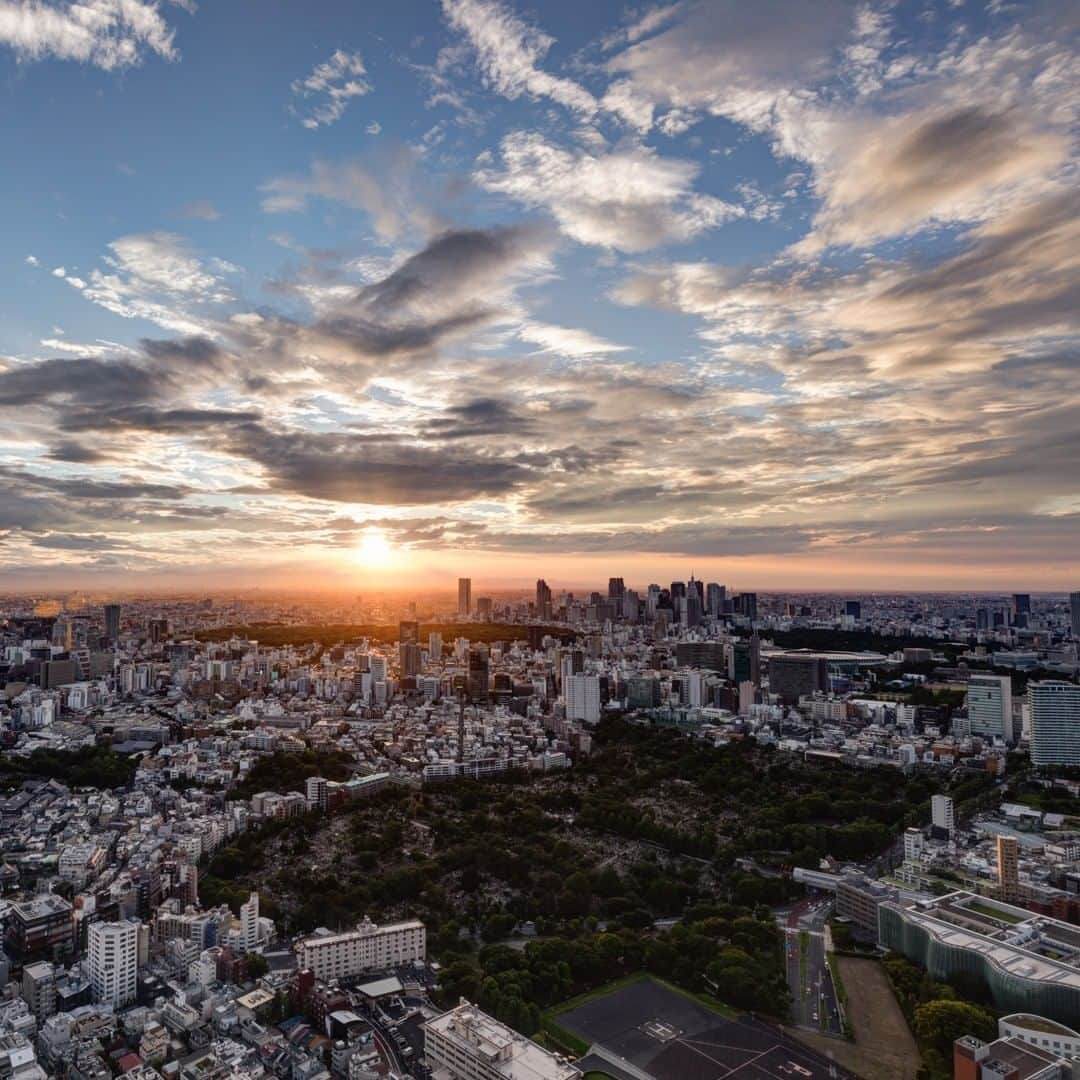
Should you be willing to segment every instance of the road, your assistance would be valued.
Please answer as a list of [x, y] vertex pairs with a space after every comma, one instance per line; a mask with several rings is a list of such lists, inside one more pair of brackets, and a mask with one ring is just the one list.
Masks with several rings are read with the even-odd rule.
[[797, 1026], [818, 1031], [824, 1034], [842, 1037], [843, 1029], [833, 978], [827, 962], [825, 935], [822, 931], [828, 917], [831, 899], [802, 902], [784, 916], [785, 961], [788, 983], [792, 998], [792, 1019]]

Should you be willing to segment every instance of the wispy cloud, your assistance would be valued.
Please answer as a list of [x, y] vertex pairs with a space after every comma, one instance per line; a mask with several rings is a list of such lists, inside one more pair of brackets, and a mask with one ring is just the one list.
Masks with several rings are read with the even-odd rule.
[[49, 3], [33, 0], [0, 0], [0, 44], [9, 46], [21, 61], [36, 61], [49, 58], [85, 63], [107, 70], [120, 69], [140, 64], [147, 52], [168, 60], [176, 60], [179, 54], [174, 43], [175, 33], [163, 17], [157, 3], [146, 0], [83, 0], [79, 2]]
[[292, 82], [292, 92], [295, 97], [308, 101], [306, 106], [296, 105], [292, 110], [299, 116], [304, 127], [312, 129], [330, 125], [340, 119], [352, 99], [365, 95], [372, 89], [363, 60], [358, 52], [351, 53], [338, 49], [324, 62], [319, 64], [305, 77]]

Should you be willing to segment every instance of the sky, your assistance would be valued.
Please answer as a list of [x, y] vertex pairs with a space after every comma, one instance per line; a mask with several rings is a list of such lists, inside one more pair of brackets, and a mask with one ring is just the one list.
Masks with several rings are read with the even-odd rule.
[[627, 3], [488, 0], [259, 0], [0, 0], [0, 589], [280, 586], [328, 589], [407, 582], [596, 583], [615, 573], [636, 585], [695, 575], [746, 588], [1080, 589], [1080, 227], [1076, 137], [1080, 98], [1077, 5], [1003, 0]]

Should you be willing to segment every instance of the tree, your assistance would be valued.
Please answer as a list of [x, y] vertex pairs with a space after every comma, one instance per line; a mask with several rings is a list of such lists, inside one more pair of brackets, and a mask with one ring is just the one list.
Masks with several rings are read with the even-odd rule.
[[269, 963], [265, 957], [259, 953], [249, 952], [244, 955], [244, 961], [247, 972], [250, 978], [257, 979], [265, 975], [269, 972]]
[[943, 1054], [949, 1054], [955, 1040], [965, 1035], [972, 1035], [988, 1042], [995, 1038], [997, 1026], [994, 1016], [983, 1008], [955, 1000], [936, 1000], [917, 1006], [914, 1013], [915, 1032], [919, 1040], [932, 1046]]

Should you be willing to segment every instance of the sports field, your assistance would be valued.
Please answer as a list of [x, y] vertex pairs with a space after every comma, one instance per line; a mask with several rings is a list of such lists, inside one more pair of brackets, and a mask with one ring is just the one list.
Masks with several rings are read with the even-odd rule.
[[594, 1070], [622, 1080], [832, 1080], [851, 1080], [854, 1074], [833, 1066], [831, 1060], [782, 1034], [776, 1027], [744, 1016], [733, 1020], [648, 977], [618, 987], [559, 1013], [556, 1022], [591, 1049], [578, 1065], [587, 1073]]

